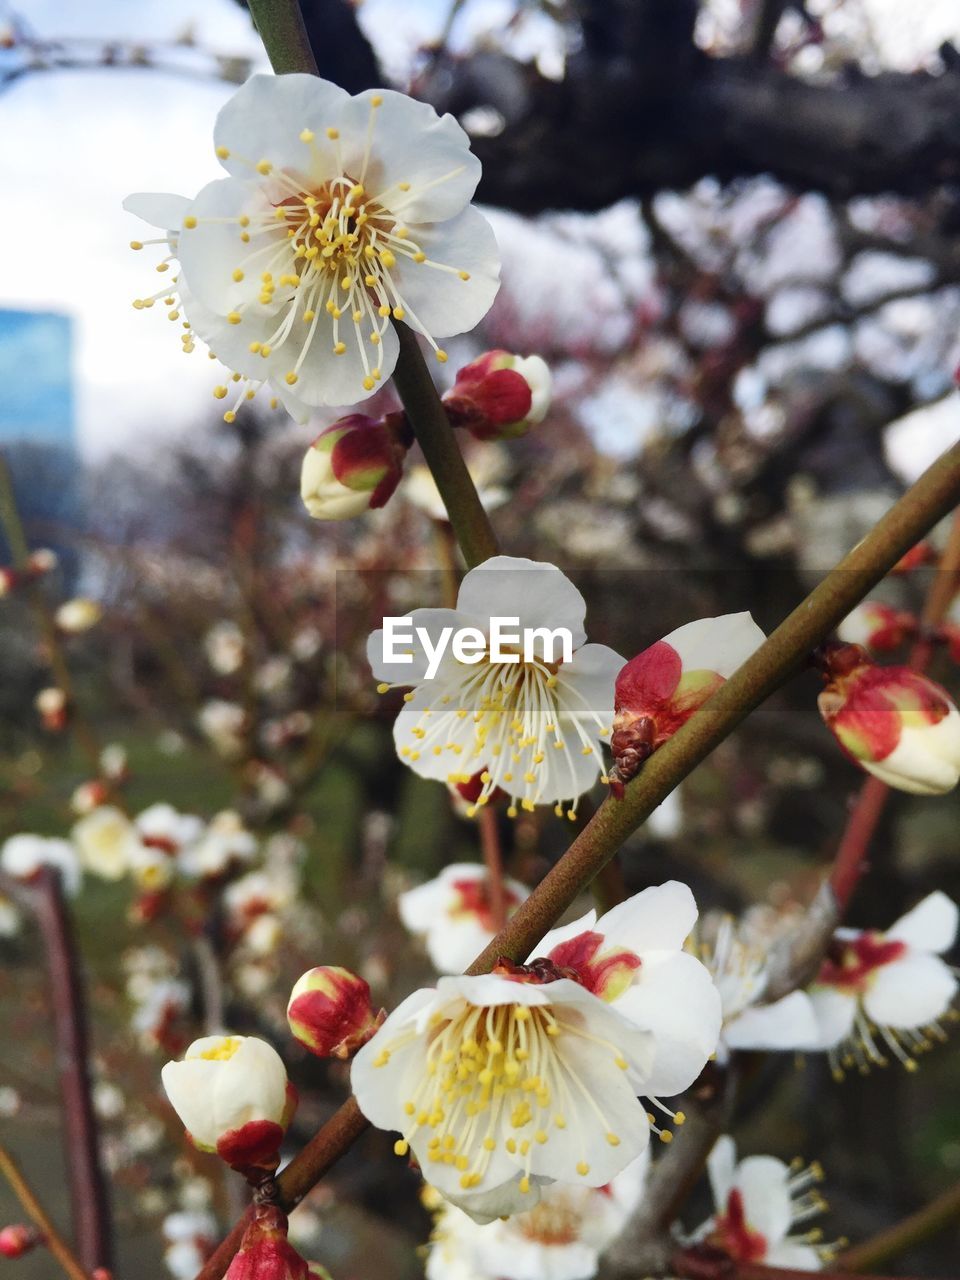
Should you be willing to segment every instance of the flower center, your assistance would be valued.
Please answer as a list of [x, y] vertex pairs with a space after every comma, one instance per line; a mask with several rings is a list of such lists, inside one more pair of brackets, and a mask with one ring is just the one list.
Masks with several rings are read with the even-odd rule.
[[906, 949], [904, 942], [887, 939], [882, 933], [870, 931], [862, 934], [853, 940], [834, 943], [824, 961], [817, 979], [818, 984], [834, 986], [852, 993], [862, 993], [868, 986], [870, 980], [880, 968], [901, 957]]
[[734, 1260], [742, 1262], [760, 1262], [767, 1254], [767, 1240], [762, 1234], [752, 1229], [747, 1222], [742, 1193], [738, 1188], [733, 1188], [729, 1194], [726, 1213], [716, 1217], [714, 1235], [717, 1244]]
[[575, 1243], [579, 1239], [584, 1223], [582, 1209], [573, 1205], [568, 1197], [558, 1191], [548, 1200], [543, 1200], [532, 1209], [514, 1219], [518, 1231], [523, 1237], [543, 1246], [562, 1246]]
[[[481, 927], [491, 932], [496, 932], [496, 922], [492, 909], [490, 890], [487, 882], [470, 879], [454, 880], [452, 887], [457, 895], [457, 902], [448, 913], [454, 920], [464, 915], [473, 916]], [[503, 898], [508, 914], [519, 904], [519, 898], [507, 886], [503, 886]]]
[[[411, 1122], [402, 1139], [395, 1144], [397, 1154], [406, 1156], [411, 1138], [424, 1128], [432, 1132], [426, 1144], [428, 1162], [453, 1166], [460, 1171], [460, 1187], [468, 1189], [482, 1184], [494, 1153], [502, 1146], [521, 1171], [520, 1192], [529, 1192], [533, 1147], [549, 1143], [551, 1133], [574, 1125], [582, 1137], [574, 1172], [584, 1178], [591, 1172], [586, 1157], [590, 1129], [599, 1129], [610, 1146], [618, 1146], [621, 1138], [613, 1132], [590, 1085], [580, 1077], [564, 1051], [573, 1037], [590, 1042], [593, 1052], [606, 1051], [623, 1071], [629, 1064], [616, 1045], [587, 1033], [576, 1011], [546, 1007], [506, 1004], [490, 1007], [467, 1005], [453, 1017], [436, 1014], [431, 1028], [424, 1075], [403, 1107]], [[374, 1067], [386, 1066], [394, 1049], [404, 1045], [417, 1033], [409, 1032], [374, 1058]]]
[[216, 1044], [200, 1053], [199, 1057], [206, 1060], [221, 1061], [229, 1060], [237, 1053], [241, 1046], [241, 1039], [237, 1037], [225, 1037]]

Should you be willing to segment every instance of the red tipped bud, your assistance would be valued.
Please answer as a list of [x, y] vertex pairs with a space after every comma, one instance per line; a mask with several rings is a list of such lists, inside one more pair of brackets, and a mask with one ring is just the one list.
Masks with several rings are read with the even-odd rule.
[[34, 704], [41, 717], [44, 728], [51, 732], [60, 732], [66, 727], [68, 716], [67, 698], [65, 692], [57, 687], [49, 687], [40, 691], [34, 700]]
[[287, 1235], [287, 1218], [278, 1208], [271, 1206], [258, 1206], [254, 1211], [254, 1218], [244, 1234], [240, 1249], [234, 1257], [225, 1275], [225, 1280], [309, 1280], [310, 1270], [307, 1263], [288, 1242]]
[[942, 687], [907, 666], [880, 667], [872, 663], [863, 649], [854, 645], [837, 645], [822, 658], [823, 672], [829, 682], [817, 700], [821, 715], [845, 753], [861, 767], [891, 787], [916, 794], [942, 794], [952, 790], [960, 778], [960, 712]]
[[764, 635], [747, 612], [689, 622], [635, 657], [622, 668], [615, 685], [615, 710], [611, 747], [616, 761], [610, 779], [615, 793], [622, 794], [622, 785], [634, 777], [646, 758], [672, 736], [764, 641]]
[[43, 1242], [43, 1236], [36, 1228], [22, 1224], [12, 1224], [0, 1228], [0, 1255], [12, 1260], [20, 1258]]
[[382, 507], [393, 494], [401, 478], [404, 459], [412, 438], [403, 414], [391, 414], [379, 422], [358, 413], [341, 419], [321, 433], [306, 453], [301, 471], [301, 497], [310, 515], [315, 519], [340, 520], [357, 516], [370, 509]]
[[549, 408], [551, 396], [551, 375], [548, 367], [540, 356], [520, 357], [502, 350], [492, 350], [458, 371], [454, 387], [444, 396], [444, 404], [454, 425], [465, 426], [477, 439], [490, 440], [517, 438], [543, 420]]
[[873, 653], [889, 653], [899, 648], [917, 633], [918, 621], [913, 614], [880, 602], [863, 601], [841, 623], [837, 629], [838, 638], [845, 643], [863, 646]]
[[20, 582], [21, 578], [17, 571], [13, 568], [4, 566], [0, 568], [0, 599], [10, 595], [16, 589]]
[[288, 1004], [287, 1017], [293, 1035], [313, 1053], [320, 1057], [349, 1058], [369, 1040], [385, 1019], [385, 1010], [373, 1013], [369, 986], [364, 979], [344, 968], [321, 966], [307, 971], [295, 984]]

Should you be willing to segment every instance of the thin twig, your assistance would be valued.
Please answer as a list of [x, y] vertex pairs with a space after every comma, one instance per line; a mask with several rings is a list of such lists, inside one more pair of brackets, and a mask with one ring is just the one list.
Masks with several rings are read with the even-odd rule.
[[494, 927], [499, 932], [507, 920], [506, 900], [503, 881], [503, 866], [497, 815], [492, 808], [486, 806], [480, 809], [478, 821], [482, 851], [487, 874], [491, 915]]
[[42, 1234], [43, 1242], [71, 1280], [90, 1280], [89, 1276], [56, 1228], [27, 1182], [11, 1154], [6, 1148], [0, 1145], [0, 1173], [4, 1177], [26, 1213]]
[[844, 1271], [860, 1273], [868, 1268], [887, 1261], [960, 1221], [960, 1183], [957, 1183], [923, 1207], [877, 1234], [872, 1238], [841, 1253], [837, 1261]]
[[50, 998], [62, 1098], [64, 1143], [76, 1250], [83, 1266], [90, 1271], [111, 1265], [111, 1230], [106, 1186], [100, 1162], [96, 1122], [92, 1103], [86, 1013], [80, 962], [65, 905], [60, 874], [51, 867], [41, 868], [31, 883], [33, 906], [42, 937], [50, 979]]

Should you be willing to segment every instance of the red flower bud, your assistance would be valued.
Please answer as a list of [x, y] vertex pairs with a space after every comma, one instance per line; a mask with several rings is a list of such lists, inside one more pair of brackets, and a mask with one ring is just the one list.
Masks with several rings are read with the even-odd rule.
[[914, 614], [880, 602], [863, 601], [838, 625], [837, 636], [845, 643], [862, 646], [873, 653], [889, 653], [899, 648], [917, 633], [918, 621]]
[[334, 520], [346, 519], [383, 506], [393, 494], [401, 478], [404, 459], [412, 441], [410, 430], [403, 414], [391, 414], [379, 422], [358, 413], [340, 419], [319, 435], [305, 455], [301, 475], [301, 497], [310, 515], [315, 519]]
[[532, 426], [542, 421], [549, 407], [551, 392], [551, 379], [548, 367], [539, 356], [519, 357], [503, 350], [492, 350], [458, 371], [454, 387], [444, 397], [444, 405], [454, 425], [466, 427], [478, 440], [510, 439], [524, 435]]
[[313, 1053], [320, 1057], [348, 1058], [368, 1041], [384, 1020], [386, 1011], [373, 1012], [369, 986], [364, 979], [344, 968], [320, 966], [307, 971], [295, 984], [288, 1004], [287, 1017], [293, 1035]]
[[279, 1209], [273, 1206], [258, 1206], [254, 1211], [254, 1218], [246, 1230], [239, 1250], [233, 1259], [225, 1275], [225, 1280], [309, 1280], [310, 1271], [307, 1263], [288, 1242], [287, 1235], [287, 1219]]
[[11, 594], [19, 584], [20, 580], [20, 576], [15, 569], [8, 567], [0, 567], [0, 598], [3, 598]]
[[859, 645], [836, 645], [820, 660], [828, 683], [818, 699], [820, 714], [849, 758], [891, 787], [917, 794], [942, 794], [954, 788], [960, 778], [960, 712], [942, 687], [907, 666], [876, 666]]
[[22, 1224], [12, 1224], [0, 1228], [0, 1256], [13, 1260], [21, 1257], [43, 1242], [43, 1236], [37, 1229], [31, 1226]]

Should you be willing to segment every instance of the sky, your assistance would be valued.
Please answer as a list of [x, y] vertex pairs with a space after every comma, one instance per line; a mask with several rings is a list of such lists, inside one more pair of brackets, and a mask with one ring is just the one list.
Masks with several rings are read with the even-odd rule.
[[[135, 312], [131, 299], [155, 290], [154, 258], [128, 249], [128, 241], [143, 234], [142, 225], [120, 209], [125, 194], [140, 190], [174, 191], [191, 195], [218, 173], [210, 141], [215, 113], [234, 88], [221, 82], [145, 71], [46, 72], [23, 77], [0, 96], [0, 172], [4, 177], [0, 217], [0, 309], [52, 311], [72, 318], [75, 333], [76, 419], [79, 442], [89, 457], [146, 447], [200, 420], [218, 376], [200, 349], [186, 357], [162, 308]], [[227, 54], [263, 57], [246, 14], [230, 0], [119, 0], [25, 0], [13, 7], [28, 15], [33, 31], [46, 36], [131, 37], [146, 39], [175, 36], [190, 26], [199, 42]], [[435, 32], [447, 8], [440, 0], [367, 0], [360, 9], [364, 23], [377, 38], [387, 69], [397, 71], [413, 45]], [[917, 6], [902, 0], [850, 0], [869, 13], [891, 60], [914, 56], [904, 34], [904, 15], [911, 14], [913, 37], [927, 41], [960, 31], [956, 0], [925, 0], [923, 23], [916, 19]], [[477, 0], [467, 5], [461, 25], [461, 39], [502, 17], [507, 0]]]

